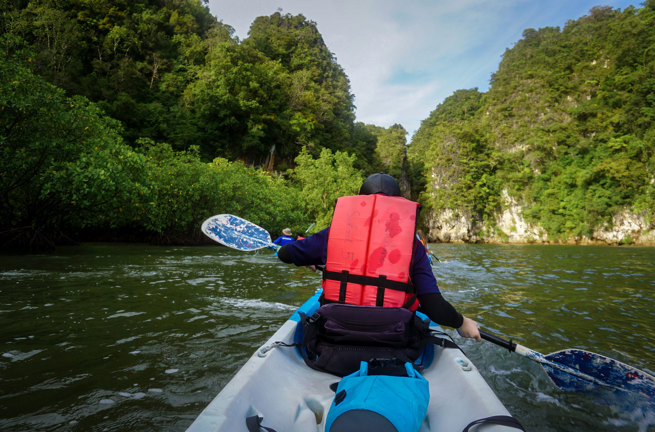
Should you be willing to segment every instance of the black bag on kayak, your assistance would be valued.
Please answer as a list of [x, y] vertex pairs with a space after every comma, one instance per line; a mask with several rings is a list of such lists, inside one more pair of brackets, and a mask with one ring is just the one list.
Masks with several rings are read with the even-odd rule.
[[361, 361], [367, 362], [373, 359], [397, 359], [403, 362], [415, 362], [421, 354], [426, 344], [442, 338], [431, 337], [428, 320], [424, 321], [413, 312], [405, 308], [362, 306], [334, 303], [321, 306], [311, 317], [301, 316], [304, 335], [300, 350], [307, 365], [312, 368], [339, 376], [344, 376], [359, 370]]

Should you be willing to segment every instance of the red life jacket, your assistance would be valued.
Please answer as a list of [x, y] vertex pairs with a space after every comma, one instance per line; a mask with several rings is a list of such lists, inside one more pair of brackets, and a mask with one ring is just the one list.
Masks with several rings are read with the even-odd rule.
[[393, 197], [378, 194], [340, 197], [337, 201], [329, 233], [327, 251], [327, 259], [323, 276], [323, 299], [333, 302], [370, 306], [405, 307], [414, 310], [418, 307], [414, 288], [410, 280], [410, 269], [413, 255], [418, 203], [399, 197]]

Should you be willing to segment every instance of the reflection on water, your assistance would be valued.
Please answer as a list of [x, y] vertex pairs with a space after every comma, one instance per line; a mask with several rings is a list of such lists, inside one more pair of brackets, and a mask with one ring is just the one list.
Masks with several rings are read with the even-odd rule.
[[[281, 264], [267, 251], [246, 254], [221, 247], [166, 248], [137, 245], [87, 245], [60, 249], [54, 255], [2, 256], [0, 267], [0, 430], [184, 430], [253, 352], [319, 286], [320, 276], [306, 269]], [[652, 374], [655, 363], [655, 267], [655, 249], [552, 246], [432, 245], [432, 249], [441, 260], [434, 268], [444, 295], [465, 314], [479, 321], [485, 328], [545, 354], [574, 346], [618, 359]], [[454, 336], [510, 410], [529, 430], [544, 431], [652, 430], [655, 423], [653, 404], [638, 397], [628, 400], [600, 392], [593, 394], [563, 393], [553, 386], [539, 365], [486, 342], [480, 344]]]

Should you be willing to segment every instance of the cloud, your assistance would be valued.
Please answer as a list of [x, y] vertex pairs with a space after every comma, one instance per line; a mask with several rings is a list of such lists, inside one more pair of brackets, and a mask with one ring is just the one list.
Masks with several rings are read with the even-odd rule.
[[[302, 14], [308, 19], [315, 22], [326, 44], [348, 76], [355, 99], [357, 121], [388, 127], [399, 122], [412, 135], [430, 112], [448, 96], [458, 89], [478, 88], [486, 92], [492, 74], [496, 71], [505, 51], [517, 42], [526, 28], [539, 28], [547, 26], [564, 26], [567, 20], [580, 18], [601, 0], [546, 0], [537, 2], [533, 0], [462, 0], [455, 1], [435, 0], [209, 0], [210, 11], [219, 19], [235, 28], [238, 37], [245, 38], [251, 23], [257, 16], [270, 15], [281, 9], [281, 13]], [[626, 0], [603, 0], [603, 4], [624, 8], [633, 2]]]

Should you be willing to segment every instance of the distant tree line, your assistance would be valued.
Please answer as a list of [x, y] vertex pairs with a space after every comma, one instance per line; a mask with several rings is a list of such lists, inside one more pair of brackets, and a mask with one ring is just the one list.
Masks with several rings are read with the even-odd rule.
[[315, 23], [300, 15], [276, 14], [254, 20], [247, 38], [239, 41], [231, 27], [210, 14], [205, 2], [198, 0], [89, 1], [85, 0], [12, 0], [1, 3], [0, 16], [0, 244], [5, 249], [39, 249], [75, 239], [130, 238], [166, 243], [200, 241], [199, 226], [203, 219], [217, 213], [236, 213], [276, 233], [288, 225], [298, 231], [317, 221], [314, 230], [328, 225], [336, 197], [357, 191], [363, 177], [381, 170], [397, 176], [407, 197], [422, 199], [426, 219], [446, 209], [470, 214], [492, 231], [505, 194], [522, 203], [527, 220], [544, 227], [553, 239], [587, 235], [623, 208], [653, 216], [655, 184], [655, 0], [648, 0], [641, 9], [594, 8], [589, 14], [560, 28], [528, 29], [514, 47], [506, 51], [489, 91], [459, 90], [432, 111], [408, 145], [402, 125], [386, 128], [356, 122], [348, 78], [322, 39]]

